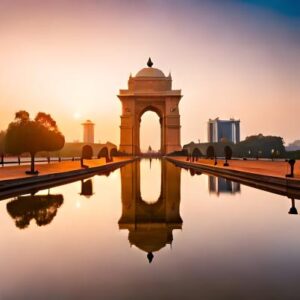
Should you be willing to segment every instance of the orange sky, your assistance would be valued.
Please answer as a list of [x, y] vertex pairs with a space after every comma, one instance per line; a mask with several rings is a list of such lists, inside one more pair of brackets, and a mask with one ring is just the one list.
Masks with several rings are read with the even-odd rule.
[[[96, 141], [110, 141], [119, 144], [120, 102], [116, 96], [120, 88], [126, 88], [130, 71], [134, 75], [145, 66], [149, 55], [153, 59], [154, 67], [161, 68], [167, 75], [170, 70], [173, 78], [173, 87], [182, 89], [183, 97], [180, 106], [182, 129], [182, 144], [194, 140], [206, 141], [206, 123], [209, 118], [240, 118], [242, 139], [250, 134], [263, 133], [283, 136], [287, 143], [300, 138], [299, 124], [300, 102], [300, 59], [300, 22], [298, 18], [292, 19], [274, 12], [232, 1], [225, 5], [218, 1], [54, 1], [11, 1], [1, 0], [0, 5], [0, 31], [1, 41], [0, 64], [0, 102], [1, 106], [0, 129], [5, 129], [17, 110], [25, 109], [34, 114], [39, 111], [46, 111], [54, 117], [68, 141], [82, 138], [81, 121], [91, 118], [96, 124]], [[144, 135], [142, 148], [151, 143], [155, 149], [159, 146], [158, 120], [149, 113], [142, 125]]]

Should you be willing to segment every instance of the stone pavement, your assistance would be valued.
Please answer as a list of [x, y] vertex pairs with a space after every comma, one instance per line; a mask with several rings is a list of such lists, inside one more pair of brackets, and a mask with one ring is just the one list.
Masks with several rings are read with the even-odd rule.
[[[285, 177], [285, 175], [290, 173], [290, 167], [288, 163], [283, 161], [274, 161], [252, 160], [232, 160], [228, 161], [229, 167], [223, 167], [224, 160], [218, 160], [218, 164], [214, 167], [224, 169], [241, 171], [249, 173], [279, 177]], [[204, 159], [199, 159], [197, 162], [195, 161], [191, 163], [205, 165], [213, 167], [214, 165], [214, 160]], [[295, 180], [300, 180], [300, 161], [296, 161], [294, 169]], [[171, 157], [173, 159], [189, 163], [186, 159], [186, 157]]]

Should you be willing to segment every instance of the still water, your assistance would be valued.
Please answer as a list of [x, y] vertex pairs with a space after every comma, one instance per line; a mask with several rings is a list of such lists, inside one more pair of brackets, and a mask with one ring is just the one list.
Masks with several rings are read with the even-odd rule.
[[125, 166], [107, 176], [95, 176], [91, 178], [38, 192], [34, 196], [24, 195], [0, 202], [0, 234], [1, 238], [0, 257], [0, 299], [178, 299], [299, 299], [300, 287], [300, 216], [289, 214], [291, 203], [290, 199], [219, 178], [201, 174], [191, 175], [189, 171], [181, 169], [163, 160], [143, 160]]

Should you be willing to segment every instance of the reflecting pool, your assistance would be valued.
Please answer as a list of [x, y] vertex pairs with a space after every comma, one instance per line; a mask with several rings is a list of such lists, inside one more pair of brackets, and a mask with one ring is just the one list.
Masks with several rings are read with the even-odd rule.
[[154, 159], [131, 163], [109, 174], [96, 176], [53, 188], [0, 201], [0, 234], [1, 238], [0, 299], [291, 299], [299, 299], [300, 286], [298, 282], [300, 277], [300, 218], [297, 214], [297, 201], [220, 178], [182, 169], [167, 161]]

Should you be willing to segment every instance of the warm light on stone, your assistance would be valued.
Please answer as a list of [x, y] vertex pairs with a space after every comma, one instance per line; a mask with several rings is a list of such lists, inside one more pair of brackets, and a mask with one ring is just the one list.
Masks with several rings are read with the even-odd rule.
[[181, 150], [180, 135], [180, 118], [178, 105], [181, 98], [181, 90], [172, 90], [172, 79], [170, 74], [167, 78], [161, 70], [151, 67], [147, 67], [139, 71], [135, 77], [130, 76], [127, 90], [120, 90], [118, 97], [122, 101], [121, 130], [121, 134], [120, 151], [130, 154], [137, 155], [141, 153], [140, 146], [140, 124], [142, 115], [148, 111], [154, 111], [160, 117], [161, 131], [161, 153], [166, 154], [175, 151]]

